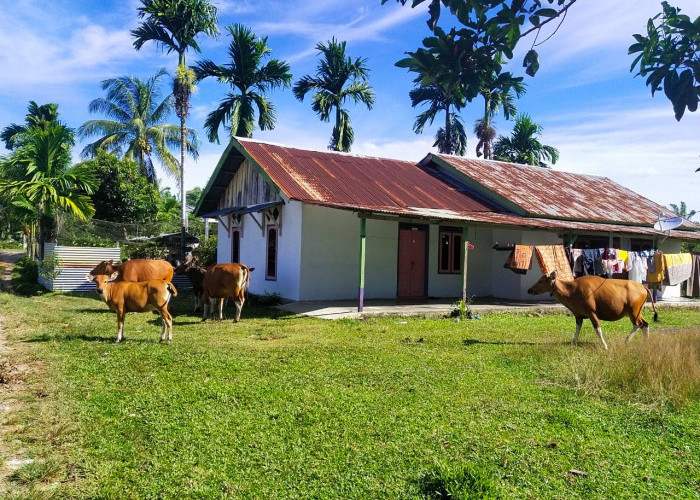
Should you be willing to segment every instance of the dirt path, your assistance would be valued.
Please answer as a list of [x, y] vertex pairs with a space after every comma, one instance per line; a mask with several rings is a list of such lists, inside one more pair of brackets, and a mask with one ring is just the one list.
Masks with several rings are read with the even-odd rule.
[[[13, 426], [8, 424], [9, 416], [18, 409], [21, 404], [14, 394], [22, 389], [22, 382], [30, 370], [27, 365], [14, 365], [10, 359], [9, 353], [12, 349], [6, 341], [6, 337], [3, 328], [3, 319], [0, 311], [0, 496], [7, 492], [7, 479], [13, 472], [23, 465], [28, 463], [32, 460], [24, 456], [24, 450], [8, 442], [7, 436], [13, 432]], [[11, 278], [14, 264], [26, 254], [23, 250], [0, 250], [0, 291], [12, 292]]]
[[0, 291], [11, 291], [11, 280], [13, 265], [24, 256], [25, 252], [21, 250], [0, 250]]

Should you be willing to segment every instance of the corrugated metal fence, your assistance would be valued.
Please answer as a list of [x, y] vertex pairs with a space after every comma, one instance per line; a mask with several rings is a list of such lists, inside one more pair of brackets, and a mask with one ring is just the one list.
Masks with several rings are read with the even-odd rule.
[[[84, 278], [97, 264], [104, 260], [120, 261], [120, 247], [105, 248], [99, 247], [77, 247], [57, 245], [53, 243], [47, 243], [44, 248], [45, 259], [55, 254], [58, 260], [57, 275], [54, 279], [39, 277], [39, 284], [45, 288], [52, 291], [77, 292], [94, 292], [96, 286]], [[191, 284], [185, 275], [175, 275], [172, 282], [178, 290], [191, 289]]]

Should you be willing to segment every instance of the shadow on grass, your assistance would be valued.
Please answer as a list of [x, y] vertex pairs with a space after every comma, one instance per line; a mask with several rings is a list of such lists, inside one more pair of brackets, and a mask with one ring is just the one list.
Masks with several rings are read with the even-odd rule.
[[[50, 335], [46, 334], [37, 336], [23, 341], [27, 343], [34, 343], [58, 341], [77, 341], [96, 342], [116, 344], [116, 330], [113, 335], [107, 336], [101, 336], [86, 334], [72, 334]], [[139, 344], [154, 343], [154, 339], [140, 338], [132, 338], [125, 334], [121, 343], [119, 344], [130, 343]], [[160, 329], [156, 332], [154, 332], [155, 343], [158, 343], [160, 336]]]
[[483, 345], [538, 345], [539, 343], [531, 341], [520, 341], [516, 342], [508, 341], [485, 341], [474, 339], [464, 339], [462, 342], [463, 345], [468, 347], [474, 345], [482, 344]]

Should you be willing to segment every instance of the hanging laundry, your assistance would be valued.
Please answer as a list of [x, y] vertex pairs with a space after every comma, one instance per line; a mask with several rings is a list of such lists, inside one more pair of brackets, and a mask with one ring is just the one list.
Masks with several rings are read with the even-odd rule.
[[664, 280], [665, 274], [665, 267], [664, 254], [660, 251], [653, 252], [653, 256], [648, 259], [648, 270], [646, 280], [649, 283], [660, 283]]
[[604, 272], [602, 259], [602, 255], [605, 249], [583, 249], [583, 258], [582, 263], [584, 275], [591, 275], [602, 276]]
[[609, 248], [605, 250], [605, 258], [603, 261], [603, 268], [608, 278], [612, 278], [614, 274], [619, 274], [625, 271], [625, 264], [623, 259], [621, 259], [619, 250], [614, 248]]
[[569, 259], [569, 263], [575, 277], [583, 276], [583, 253], [582, 249], [572, 248], [566, 248]]
[[627, 261], [628, 275], [628, 279], [636, 282], [641, 283], [646, 279], [648, 269], [647, 258], [643, 256], [638, 252], [628, 252]]
[[533, 247], [525, 245], [515, 245], [504, 266], [504, 267], [509, 268], [517, 274], [526, 274], [527, 270], [532, 269], [532, 259]]
[[700, 254], [694, 253], [690, 255], [692, 255], [691, 275], [688, 280], [687, 285], [686, 294], [690, 297], [696, 298], [700, 297]]
[[692, 269], [692, 257], [690, 253], [681, 253], [677, 254], [664, 254], [664, 263], [666, 267], [666, 278], [664, 282], [665, 284], [670, 286], [675, 285], [687, 280], [690, 277]]
[[574, 279], [572, 271], [565, 253], [563, 245], [542, 245], [540, 246], [535, 246], [535, 250], [538, 261], [543, 274], [549, 274], [554, 271], [557, 271], [557, 275], [559, 279], [569, 281]]

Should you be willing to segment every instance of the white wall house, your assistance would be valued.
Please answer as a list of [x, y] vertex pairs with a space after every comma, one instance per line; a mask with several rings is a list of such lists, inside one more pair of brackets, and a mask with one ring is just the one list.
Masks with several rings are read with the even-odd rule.
[[[526, 291], [542, 274], [536, 259], [525, 276], [503, 267], [508, 253], [493, 249], [500, 245], [560, 245], [591, 238], [631, 251], [642, 244], [669, 253], [679, 253], [681, 240], [700, 240], [700, 228], [689, 221], [673, 231], [662, 233], [652, 227], [659, 213], [667, 214], [668, 210], [606, 179], [559, 172], [541, 168], [428, 154], [420, 164], [330, 152], [314, 152], [237, 138], [228, 145], [196, 209], [197, 216], [218, 217], [218, 262], [239, 261], [255, 269], [251, 276], [251, 291], [256, 294], [276, 294], [293, 301], [357, 299], [364, 269], [363, 298], [392, 298], [461, 297], [464, 237], [473, 245], [467, 257], [467, 295], [532, 301]], [[663, 297], [680, 295], [679, 285], [663, 289]]]

